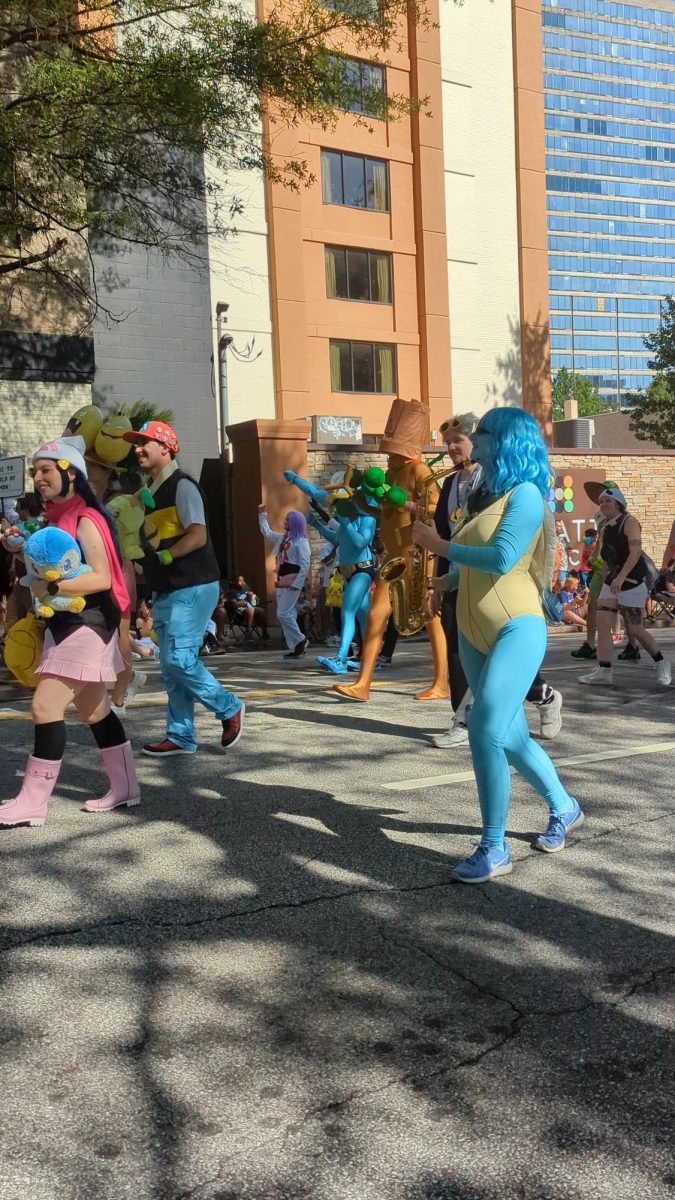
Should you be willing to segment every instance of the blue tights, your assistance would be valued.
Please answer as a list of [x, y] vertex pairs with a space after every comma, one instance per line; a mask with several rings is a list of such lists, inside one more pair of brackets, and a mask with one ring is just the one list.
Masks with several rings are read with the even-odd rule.
[[530, 736], [522, 704], [543, 659], [546, 646], [546, 623], [536, 616], [523, 616], [509, 621], [501, 630], [489, 654], [485, 655], [475, 649], [460, 632], [460, 658], [473, 698], [468, 724], [469, 738], [483, 823], [482, 840], [492, 846], [503, 847], [509, 805], [511, 784], [509, 767], [513, 766], [547, 802], [550, 812], [559, 813], [570, 811], [574, 802], [561, 783], [549, 757]]

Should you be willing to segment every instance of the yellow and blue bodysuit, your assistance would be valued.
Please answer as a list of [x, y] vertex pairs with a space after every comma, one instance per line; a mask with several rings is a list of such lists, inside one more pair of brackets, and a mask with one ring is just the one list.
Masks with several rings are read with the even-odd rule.
[[[468, 725], [470, 746], [475, 770], [483, 824], [482, 845], [503, 850], [511, 870], [504, 838], [510, 798], [510, 769], [512, 765], [546, 800], [552, 815], [572, 813], [579, 807], [560, 782], [550, 758], [530, 736], [522, 704], [544, 657], [546, 645], [546, 626], [532, 560], [543, 557], [544, 501], [541, 490], [532, 482], [523, 482], [491, 500], [455, 531], [448, 548], [448, 561], [459, 570], [458, 619], [461, 662], [474, 698]], [[482, 882], [482, 878], [466, 878], [467, 882]]]

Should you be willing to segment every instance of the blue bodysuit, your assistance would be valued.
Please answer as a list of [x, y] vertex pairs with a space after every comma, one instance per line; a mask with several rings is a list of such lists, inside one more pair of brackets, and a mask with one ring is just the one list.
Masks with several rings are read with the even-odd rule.
[[536, 578], [536, 564], [545, 560], [543, 549], [544, 501], [535, 484], [523, 483], [493, 501], [454, 532], [447, 552], [453, 575], [458, 571], [458, 614], [460, 659], [474, 698], [468, 723], [469, 737], [483, 821], [483, 841], [492, 846], [503, 846], [510, 796], [510, 769], [511, 765], [542, 795], [553, 813], [569, 812], [576, 804], [564, 788], [549, 757], [531, 737], [522, 705], [545, 655], [546, 627], [540, 600], [540, 583]]

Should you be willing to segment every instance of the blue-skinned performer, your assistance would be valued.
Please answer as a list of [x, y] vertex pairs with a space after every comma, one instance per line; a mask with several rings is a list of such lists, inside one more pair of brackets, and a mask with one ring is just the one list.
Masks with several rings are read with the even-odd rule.
[[[376, 531], [375, 513], [380, 509], [377, 500], [360, 490], [357, 497], [342, 501], [332, 509], [332, 522], [337, 528], [332, 527], [318, 515], [316, 508], [308, 513], [308, 523], [318, 530], [325, 539], [338, 548], [338, 568], [345, 581], [342, 600], [342, 622], [339, 646], [335, 657], [317, 656], [317, 662], [333, 674], [347, 674], [350, 647], [354, 637], [357, 621], [363, 635], [370, 605], [371, 586], [376, 570], [376, 561], [372, 546]], [[298, 487], [319, 508], [325, 510], [331, 499], [331, 494], [327, 489], [320, 488], [291, 471], [283, 473], [287, 481]]]
[[468, 728], [482, 817], [482, 835], [475, 851], [455, 868], [453, 876], [464, 883], [480, 883], [513, 870], [505, 833], [510, 797], [510, 766], [514, 767], [546, 801], [550, 812], [547, 830], [534, 841], [535, 848], [550, 853], [564, 849], [566, 834], [585, 820], [579, 805], [563, 786], [550, 759], [530, 735], [522, 705], [546, 651], [546, 626], [540, 596], [545, 582], [548, 551], [544, 510], [551, 474], [546, 448], [535, 420], [521, 409], [498, 408], [484, 415], [472, 437], [472, 459], [482, 467], [483, 482], [470, 497], [465, 522], [455, 528], [451, 542], [442, 541], [434, 529], [416, 521], [413, 536], [419, 544], [447, 559], [458, 584], [457, 614], [461, 662], [474, 698]]

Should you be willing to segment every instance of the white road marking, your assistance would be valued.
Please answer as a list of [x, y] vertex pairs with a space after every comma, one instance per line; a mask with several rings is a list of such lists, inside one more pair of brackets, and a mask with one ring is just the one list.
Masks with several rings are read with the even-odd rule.
[[[556, 767], [571, 765], [588, 762], [595, 763], [637, 755], [656, 754], [675, 750], [675, 741], [658, 741], [652, 742], [631, 744], [619, 750], [597, 750], [593, 753], [565, 758], [553, 761]], [[469, 771], [438, 775], [381, 784], [383, 789], [403, 792], [456, 783], [470, 782], [475, 778], [473, 770]]]

